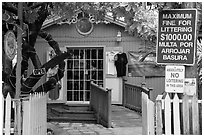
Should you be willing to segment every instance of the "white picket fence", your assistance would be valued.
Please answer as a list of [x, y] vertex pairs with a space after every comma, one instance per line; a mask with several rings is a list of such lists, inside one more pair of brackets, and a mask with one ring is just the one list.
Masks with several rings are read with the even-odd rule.
[[[19, 99], [11, 99], [10, 93], [9, 95], [8, 93], [6, 99], [3, 99], [3, 107], [1, 108], [5, 109], [3, 114], [4, 121], [3, 124], [3, 133], [6, 135], [14, 134], [23, 135], [46, 135], [47, 131], [47, 94], [45, 93], [34, 93], [36, 94], [31, 94], [27, 97]], [[14, 108], [14, 115], [15, 115], [14, 119], [14, 123], [11, 122], [11, 109]]]
[[178, 135], [182, 135], [180, 134], [189, 135], [200, 135], [202, 132], [202, 100], [198, 100], [196, 95], [192, 96], [190, 96], [184, 95], [181, 100], [176, 93], [173, 98], [172, 100], [167, 92], [166, 96], [158, 95], [156, 102], [152, 102], [146, 95], [143, 96], [146, 96], [142, 104], [144, 115], [142, 116], [144, 121], [143, 122], [143, 134], [152, 135], [173, 135], [171, 134]]

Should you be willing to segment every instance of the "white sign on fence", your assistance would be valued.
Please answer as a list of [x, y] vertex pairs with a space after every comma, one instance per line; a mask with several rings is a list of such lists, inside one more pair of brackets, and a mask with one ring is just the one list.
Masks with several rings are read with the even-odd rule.
[[184, 91], [184, 85], [185, 71], [185, 67], [183, 66], [166, 66], [165, 73], [165, 90], [166, 92], [177, 93], [183, 93]]
[[185, 82], [184, 93], [186, 93], [187, 95], [194, 96], [192, 95], [196, 94], [196, 78], [185, 78]]

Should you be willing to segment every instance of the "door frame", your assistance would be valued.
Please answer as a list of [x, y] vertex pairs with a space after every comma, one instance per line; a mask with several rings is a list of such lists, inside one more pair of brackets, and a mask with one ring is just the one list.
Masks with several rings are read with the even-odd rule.
[[[103, 48], [103, 86], [106, 87], [106, 46], [104, 45], [66, 45], [65, 47], [64, 45], [64, 50], [68, 51], [65, 49], [70, 48], [80, 48], [78, 49], [83, 48]], [[63, 87], [64, 85], [63, 92], [64, 90], [63, 96], [65, 97], [62, 97], [66, 100], [64, 101], [69, 104], [70, 103], [80, 104], [81, 103], [89, 103], [89, 101], [67, 101], [67, 59], [65, 59], [66, 65], [65, 71], [63, 79]]]

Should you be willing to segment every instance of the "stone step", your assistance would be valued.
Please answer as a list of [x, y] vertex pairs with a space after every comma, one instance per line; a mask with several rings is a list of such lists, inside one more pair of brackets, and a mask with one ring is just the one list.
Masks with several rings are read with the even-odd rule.
[[95, 123], [97, 122], [96, 119], [94, 112], [89, 109], [89, 104], [52, 104], [52, 105], [50, 104], [48, 108], [48, 116], [47, 114], [48, 119], [47, 119], [48, 121], [63, 122], [74, 122], [79, 123], [77, 122], [84, 123]]
[[81, 123], [97, 123], [97, 122], [96, 118], [92, 118], [84, 117], [83, 118], [79, 117], [69, 117], [55, 116], [51, 115], [53, 116], [48, 116], [47, 120], [50, 122], [52, 121], [55, 122], [66, 122]]
[[90, 110], [89, 104], [68, 104], [61, 106], [66, 109], [73, 110], [86, 110], [86, 111]]
[[93, 111], [79, 110], [69, 110], [62, 108], [51, 108], [51, 112], [58, 116], [65, 117], [83, 117], [94, 118], [95, 116], [94, 117], [94, 113]]

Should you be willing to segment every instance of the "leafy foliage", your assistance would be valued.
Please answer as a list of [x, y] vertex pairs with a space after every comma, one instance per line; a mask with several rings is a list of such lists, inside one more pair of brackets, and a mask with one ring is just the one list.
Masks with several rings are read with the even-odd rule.
[[[113, 19], [119, 19], [127, 24], [126, 25], [125, 30], [131, 34], [139, 37], [146, 42], [150, 42], [149, 47], [144, 47], [140, 50], [146, 50], [150, 52], [155, 51], [156, 43], [156, 39], [158, 19], [158, 12], [163, 9], [170, 9], [183, 8], [187, 7], [192, 4], [192, 2], [188, 3], [180, 2], [124, 2], [41, 2], [23, 2], [23, 11], [24, 23], [30, 25], [30, 31], [34, 32], [32, 36], [29, 37], [30, 41], [29, 41], [31, 46], [34, 46], [38, 33], [42, 24], [45, 19], [49, 19], [55, 17], [62, 17], [62, 22], [64, 18], [65, 19], [70, 19], [78, 13], [80, 12], [94, 15], [96, 22], [104, 21], [105, 15], [109, 15], [113, 17]], [[12, 18], [11, 23], [14, 19], [18, 24], [17, 9], [18, 3], [14, 2], [3, 2], [2, 5], [3, 13], [9, 14]], [[202, 84], [202, 56], [201, 52], [202, 42], [198, 43], [198, 60], [197, 58], [199, 76]], [[202, 2], [196, 2], [196, 7], [198, 10], [199, 22], [201, 22], [202, 16]], [[34, 25], [32, 24], [37, 23]]]
[[[182, 2], [149, 2], [145, 3], [139, 2], [82, 2], [54, 2], [50, 3], [47, 3], [49, 12], [50, 12], [50, 16], [47, 18], [51, 18], [55, 16], [63, 17], [69, 19], [71, 19], [76, 13], [81, 12], [85, 12], [85, 13], [94, 15], [97, 21], [103, 21], [106, 14], [110, 15], [115, 19], [120, 19], [124, 21], [127, 25], [126, 26], [126, 30], [131, 34], [135, 34], [141, 38], [145, 40], [151, 41], [155, 43], [156, 41], [157, 24], [158, 20], [158, 14], [159, 10], [165, 9], [180, 8], [182, 7]], [[38, 19], [39, 15], [38, 11], [40, 7], [35, 6], [35, 5], [39, 5], [43, 3], [30, 2], [26, 2], [28, 3], [24, 3], [24, 8], [23, 8], [25, 15], [25, 20], [30, 23], [31, 23]], [[17, 10], [17, 5], [18, 4], [9, 2], [10, 3], [3, 3], [3, 5], [7, 5], [9, 7], [15, 7]], [[198, 3], [197, 6], [198, 8], [202, 7], [202, 3]], [[36, 7], [38, 8], [33, 8]]]
[[158, 11], [158, 6], [152, 5], [148, 6], [150, 7], [149, 9], [144, 7], [141, 2], [87, 2], [83, 3], [79, 2], [55, 2], [57, 3], [52, 3], [49, 9], [49, 10], [51, 14], [49, 18], [53, 18], [51, 17], [56, 16], [64, 17], [67, 19], [71, 19], [76, 13], [80, 12], [84, 12], [88, 14], [91, 14], [95, 16], [96, 21], [103, 21], [106, 14], [110, 15], [115, 19], [119, 19], [125, 22], [126, 24], [126, 31], [127, 31], [131, 34], [135, 34], [141, 38], [145, 40], [147, 40], [155, 42], [156, 38], [157, 21]]
[[197, 65], [197, 69], [199, 77], [199, 83], [198, 83], [200, 87], [198, 88], [201, 88], [202, 84], [202, 39], [201, 41], [197, 40], [197, 62], [196, 62], [198, 66]]

